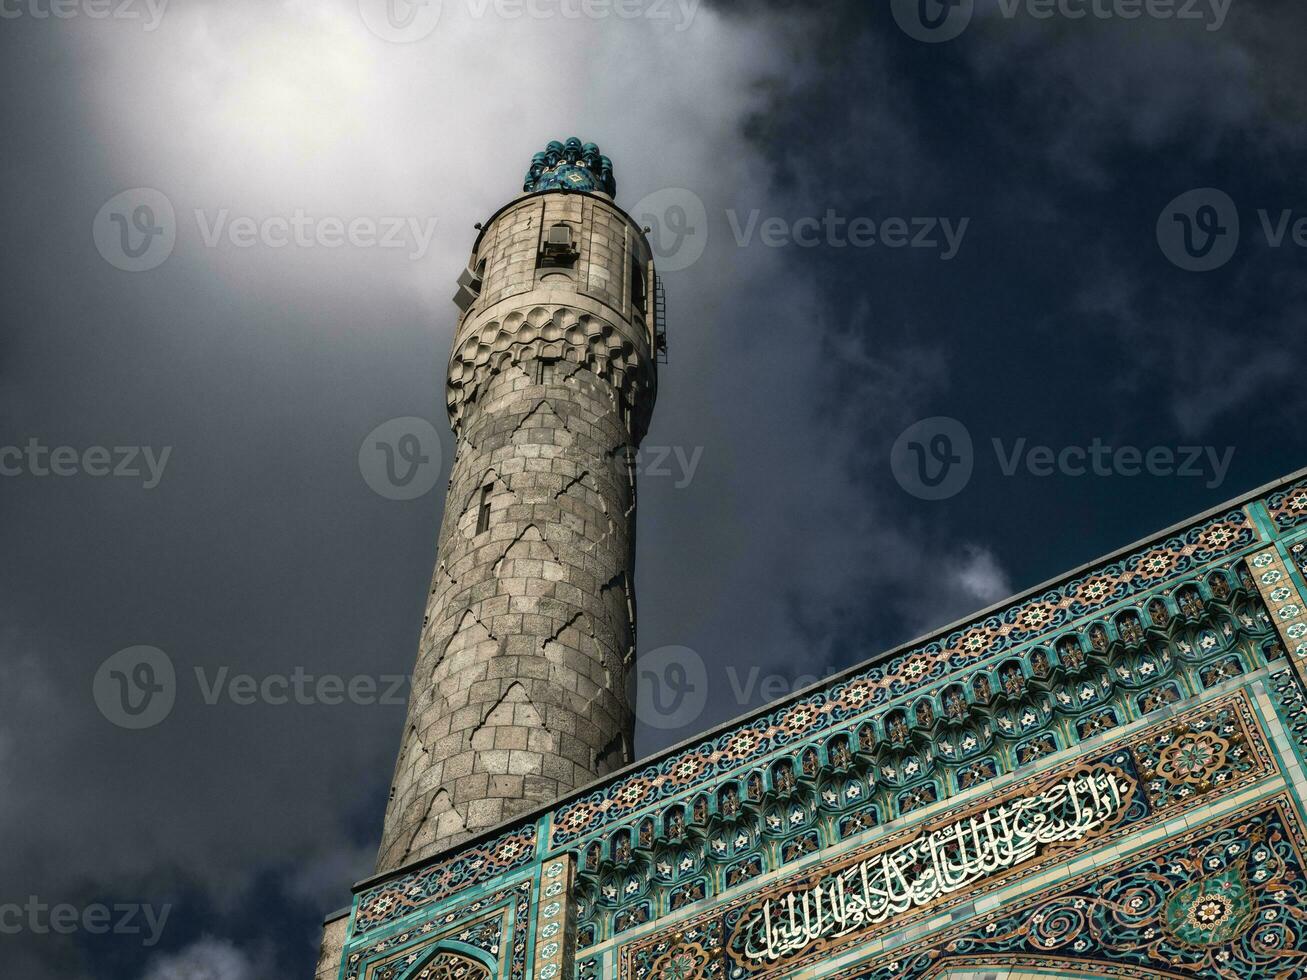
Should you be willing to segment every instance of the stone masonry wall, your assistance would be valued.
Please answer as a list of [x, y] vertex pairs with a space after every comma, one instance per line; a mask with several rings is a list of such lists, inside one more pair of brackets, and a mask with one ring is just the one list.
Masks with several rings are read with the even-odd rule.
[[[449, 408], [458, 441], [406, 724], [378, 860], [382, 872], [410, 863], [556, 798], [630, 762], [633, 719], [627, 683], [634, 656], [634, 453], [652, 407], [654, 383], [647, 318], [630, 297], [630, 261], [648, 265], [647, 245], [622, 212], [590, 195], [545, 193], [504, 211], [484, 233], [472, 261], [487, 260], [482, 295], [463, 316], [450, 360]], [[541, 229], [560, 219], [574, 225], [581, 255], [571, 270], [536, 269]], [[604, 284], [599, 291], [582, 288], [592, 280]]]

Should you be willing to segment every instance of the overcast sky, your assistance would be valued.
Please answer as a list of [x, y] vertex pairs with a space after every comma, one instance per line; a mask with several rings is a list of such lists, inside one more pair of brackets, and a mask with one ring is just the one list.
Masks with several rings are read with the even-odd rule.
[[[347, 903], [351, 883], [371, 870], [407, 692], [384, 696], [414, 660], [453, 444], [443, 412], [443, 376], [456, 311], [449, 299], [480, 222], [517, 191], [533, 152], [569, 134], [597, 142], [614, 161], [619, 202], [654, 229], [666, 287], [670, 352], [642, 462], [639, 520], [639, 649], [647, 665], [703, 665], [702, 697], [674, 716], [643, 713], [636, 748], [642, 756], [1304, 465], [1303, 234], [1304, 9], [1293, 0], [1204, 0], [1187, 20], [1102, 16], [1037, 18], [1018, 0], [975, 0], [932, 36], [903, 3], [780, 4], [595, 0], [580, 17], [568, 0], [445, 0], [414, 8], [355, 0], [73, 0], [52, 18], [48, 0], [2, 0], [4, 275], [0, 282], [0, 501], [6, 556], [0, 571], [0, 929], [0, 974], [34, 980], [241, 980], [310, 975], [323, 914]], [[391, 419], [430, 421], [424, 494], [404, 500], [365, 451]], [[279, 703], [279, 677], [363, 683], [345, 703]], [[116, 683], [169, 686], [157, 718], [113, 708]], [[77, 909], [62, 935], [41, 908]]]

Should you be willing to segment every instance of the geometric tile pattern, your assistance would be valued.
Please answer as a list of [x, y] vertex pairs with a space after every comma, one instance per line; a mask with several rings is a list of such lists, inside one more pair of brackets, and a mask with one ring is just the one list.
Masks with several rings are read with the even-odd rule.
[[869, 964], [830, 975], [841, 980], [908, 980], [939, 975], [944, 967], [976, 970], [1027, 967], [1070, 970], [1080, 975], [1156, 977], [1158, 965], [1166, 965], [1166, 977], [1301, 978], [1307, 971], [1307, 866], [1303, 828], [1293, 807], [1283, 797], [1196, 830], [1104, 869], [1087, 881], [1053, 895], [1045, 894], [894, 951]]
[[556, 811], [551, 846], [562, 846], [591, 830], [707, 780], [720, 778], [778, 745], [861, 714], [1030, 639], [1048, 633], [1141, 591], [1154, 589], [1255, 540], [1251, 523], [1243, 511], [1232, 511], [1079, 577], [1039, 596], [835, 683], [832, 688], [780, 709], [774, 717], [677, 754]]
[[341, 980], [409, 980], [412, 970], [420, 971], [437, 948], [449, 948], [456, 952], [478, 950], [493, 962], [506, 963], [508, 973], [500, 973], [507, 980], [526, 980], [527, 931], [530, 920], [532, 882], [528, 880], [510, 888], [488, 893], [470, 902], [405, 929], [391, 931], [364, 944], [351, 944], [342, 966]]
[[353, 933], [360, 934], [401, 918], [426, 905], [449, 898], [476, 884], [490, 880], [531, 863], [535, 853], [536, 828], [532, 823], [510, 831], [487, 843], [466, 849], [454, 855], [396, 879], [389, 879], [360, 893], [355, 902]]
[[[357, 892], [339, 980], [414, 980], [439, 975], [637, 980], [775, 976], [898, 979], [970, 976], [1307, 977], [1307, 879], [1302, 821], [1307, 795], [1307, 700], [1301, 678], [1307, 675], [1307, 610], [1296, 582], [1307, 567], [1307, 480], [1297, 479], [1259, 498], [1250, 498], [838, 678], [503, 828], [496, 836], [379, 878]], [[762, 909], [804, 895], [883, 854], [904, 855], [934, 833], [1049, 793], [1075, 772], [1098, 766], [1118, 772], [1125, 791], [1117, 815], [1077, 840], [1042, 847], [926, 901], [838, 935], [818, 921], [811, 946], [791, 947], [766, 971], [740, 950], [741, 923], [756, 931]]]
[[1249, 557], [1248, 565], [1278, 631], [1296, 663], [1307, 663], [1307, 604], [1300, 594], [1277, 548], [1273, 545]]
[[543, 866], [536, 927], [536, 949], [532, 976], [540, 980], [554, 980], [572, 975], [568, 952], [572, 944], [570, 934], [574, 929], [570, 914], [572, 886], [571, 875], [571, 858], [566, 855], [548, 862]]
[[[704, 900], [838, 842], [1035, 763], [1076, 741], [1106, 734], [1136, 718], [1258, 668], [1265, 661], [1264, 648], [1280, 646], [1268, 615], [1244, 568], [1235, 573], [1216, 568], [1198, 586], [1188, 583], [1076, 635], [1064, 634], [1056, 644], [1027, 648], [1021, 660], [1005, 659], [996, 671], [961, 675], [963, 683], [918, 689], [908, 712], [879, 710], [858, 714], [831, 727], [816, 724], [801, 738], [756, 723], [735, 737], [778, 745], [753, 765], [718, 778], [702, 777], [713, 792], [692, 791], [581, 838], [575, 845], [578, 861], [579, 946], [583, 949], [687, 904]], [[1191, 797], [1198, 787], [1185, 786], [1167, 791]], [[1187, 747], [1208, 735], [1191, 732], [1184, 738]]]
[[[1076, 858], [1079, 854], [1137, 838], [1178, 811], [1230, 796], [1275, 774], [1272, 754], [1258, 727], [1249, 700], [1242, 692], [1145, 729], [1115, 749], [1100, 756], [1083, 757], [1006, 787], [1001, 798], [990, 795], [967, 810], [934, 815], [928, 823], [932, 828], [955, 822], [980, 808], [993, 807], [997, 800], [1030, 797], [1047, 784], [1101, 764], [1120, 772], [1136, 789], [1122, 810], [1123, 820], [1115, 829], [1078, 842], [1075, 846], [991, 875], [965, 891], [944, 896], [919, 909], [900, 914], [870, 930], [846, 931], [836, 940], [812, 945], [800, 958], [785, 958], [777, 967], [782, 973], [816, 962], [826, 962], [844, 952], [983, 896], [987, 893]], [[751, 893], [679, 923], [676, 929], [640, 939], [621, 948], [619, 980], [661, 979], [687, 956], [705, 955], [705, 975], [739, 975], [729, 954], [733, 944], [723, 937], [748, 909], [769, 895], [785, 895], [829, 877], [836, 870], [893, 850], [916, 838], [921, 827], [912, 824], [863, 848], [844, 852], [835, 865], [825, 863], [776, 881], [763, 891]], [[748, 975], [763, 977], [773, 972], [754, 965]], [[698, 943], [698, 953], [677, 948]]]
[[1273, 493], [1264, 501], [1268, 512], [1278, 529], [1285, 531], [1293, 529], [1307, 521], [1307, 479], [1293, 484], [1282, 490]]

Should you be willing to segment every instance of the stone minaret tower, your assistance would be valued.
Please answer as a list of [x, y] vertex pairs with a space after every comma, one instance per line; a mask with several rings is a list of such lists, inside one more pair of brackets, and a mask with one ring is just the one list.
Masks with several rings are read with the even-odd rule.
[[461, 311], [447, 372], [447, 408], [457, 443], [406, 722], [378, 859], [378, 871], [390, 870], [443, 849], [521, 812], [536, 808], [630, 761], [633, 721], [635, 475], [634, 454], [646, 430], [655, 398], [659, 330], [650, 246], [639, 226], [615, 204], [611, 162], [594, 146], [572, 138], [535, 156], [522, 194], [493, 214], [481, 229], [455, 299]]

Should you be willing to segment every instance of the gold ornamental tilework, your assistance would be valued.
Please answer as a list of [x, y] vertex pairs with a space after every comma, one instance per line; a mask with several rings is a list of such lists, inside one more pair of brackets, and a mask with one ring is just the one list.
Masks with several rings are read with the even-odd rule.
[[1307, 606], [1294, 583], [1285, 563], [1276, 547], [1271, 546], [1251, 556], [1247, 560], [1263, 600], [1286, 647], [1294, 661], [1299, 664], [1307, 664]]
[[571, 965], [567, 960], [568, 950], [574, 945], [569, 935], [575, 927], [572, 918], [573, 903], [568, 899], [572, 892], [572, 857], [566, 854], [545, 863], [542, 868], [539, 898], [537, 904], [534, 969], [531, 975], [538, 980], [554, 980], [571, 977], [572, 973]]
[[1244, 689], [1223, 698], [1158, 722], [1089, 756], [1082, 756], [1007, 785], [1001, 791], [857, 847], [823, 864], [804, 868], [745, 895], [627, 943], [618, 950], [619, 980], [641, 980], [663, 976], [670, 960], [709, 961], [721, 953], [733, 958], [732, 937], [721, 932], [721, 923], [740, 922], [770, 896], [785, 896], [803, 892], [837, 872], [908, 845], [924, 834], [988, 808], [1047, 792], [1058, 781], [1096, 767], [1113, 769], [1132, 788], [1124, 810], [1099, 831], [1073, 843], [1043, 851], [1011, 867], [1000, 869], [956, 894], [947, 895], [856, 931], [816, 942], [771, 967], [756, 969], [752, 975], [786, 974], [817, 961], [825, 962], [917, 923], [932, 919], [1007, 885], [1078, 863], [1142, 835], [1156, 836], [1169, 821], [1260, 783], [1278, 771], [1268, 741]]

